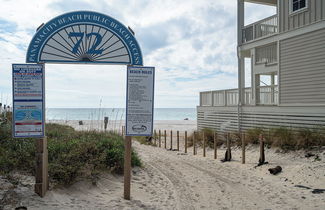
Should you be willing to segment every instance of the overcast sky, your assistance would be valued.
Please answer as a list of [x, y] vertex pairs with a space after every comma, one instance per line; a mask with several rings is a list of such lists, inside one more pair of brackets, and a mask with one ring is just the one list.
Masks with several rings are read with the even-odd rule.
[[[135, 33], [144, 57], [144, 66], [156, 66], [155, 107], [182, 107], [195, 108], [199, 103], [199, 91], [237, 88], [236, 27], [236, 0], [79, 0], [0, 0], [0, 100], [4, 103], [11, 104], [11, 63], [25, 63], [26, 50], [38, 26], [63, 13], [78, 10], [91, 10], [106, 14], [118, 20], [125, 25], [131, 27]], [[126, 66], [108, 65], [78, 65], [46, 64], [46, 107], [98, 107], [102, 98], [102, 107], [125, 107], [126, 75]], [[246, 4], [245, 15], [247, 24], [275, 14], [275, 8], [271, 7], [252, 4]]]

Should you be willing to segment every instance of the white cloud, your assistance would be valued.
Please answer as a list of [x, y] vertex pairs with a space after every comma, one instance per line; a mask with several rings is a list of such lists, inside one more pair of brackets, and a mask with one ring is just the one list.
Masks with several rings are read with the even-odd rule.
[[[0, 0], [0, 92], [7, 96], [11, 95], [11, 63], [23, 63], [25, 59], [26, 49], [37, 27], [58, 15], [75, 10], [91, 10], [104, 13], [118, 20], [133, 29], [144, 53], [144, 59], [145, 65], [156, 66], [156, 84], [155, 103], [156, 107], [194, 107], [199, 104], [199, 91], [232, 88], [237, 87], [236, 28], [236, 1], [222, 0], [206, 0], [202, 1], [194, 0], [89, 0], [78, 1], [50, 0], [35, 0], [31, 1], [21, 0]], [[126, 66], [68, 65], [46, 65], [47, 107], [98, 107], [101, 98], [105, 107], [125, 107]], [[272, 15], [274, 11], [264, 7], [255, 12], [246, 13], [247, 21], [257, 21], [265, 16]], [[252, 11], [253, 7], [248, 5], [247, 10]]]

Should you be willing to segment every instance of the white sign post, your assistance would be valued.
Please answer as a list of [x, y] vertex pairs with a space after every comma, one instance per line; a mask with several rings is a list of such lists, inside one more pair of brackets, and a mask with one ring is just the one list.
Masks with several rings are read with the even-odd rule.
[[152, 136], [153, 128], [154, 87], [155, 67], [140, 67], [128, 66], [127, 73], [127, 97], [126, 120], [126, 136]]
[[126, 129], [124, 161], [124, 198], [130, 200], [131, 174], [131, 156], [132, 136], [152, 136], [153, 126], [154, 90], [155, 67], [142, 67], [128, 66], [127, 71], [127, 91], [126, 98], [127, 96], [126, 105]]
[[13, 72], [13, 137], [44, 137], [44, 126], [45, 122], [44, 115], [44, 65], [40, 64], [12, 64]]

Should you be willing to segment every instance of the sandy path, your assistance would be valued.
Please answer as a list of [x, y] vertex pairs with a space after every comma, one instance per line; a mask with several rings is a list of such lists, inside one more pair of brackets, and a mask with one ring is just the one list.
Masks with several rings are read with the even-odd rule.
[[[174, 193], [167, 208], [176, 209], [322, 209], [324, 203], [324, 194], [320, 195], [312, 196], [302, 190], [283, 184], [280, 177], [274, 176], [264, 173], [260, 174], [261, 169], [252, 169], [252, 163], [243, 169], [238, 161], [239, 160], [228, 163], [221, 163], [211, 158], [204, 158], [199, 156], [185, 155], [184, 153], [172, 151], [166, 151], [159, 148], [146, 147], [135, 144], [135, 145], [146, 165], [147, 170], [155, 170], [155, 176], [161, 177], [170, 181], [172, 185], [168, 190]], [[212, 157], [212, 152], [207, 153]], [[301, 200], [304, 196], [306, 200]]]
[[[254, 169], [258, 158], [257, 148], [248, 147], [246, 159], [248, 163], [244, 165], [240, 163], [240, 150], [233, 149], [233, 162], [220, 163], [221, 156], [224, 154], [224, 150], [218, 150], [218, 160], [213, 159], [213, 150], [208, 150], [206, 158], [202, 157], [202, 149], [198, 149], [198, 155], [192, 156], [192, 148], [189, 149], [189, 154], [176, 151], [170, 151], [157, 147], [141, 145], [137, 142], [133, 142], [133, 147], [139, 152], [145, 167], [133, 169], [131, 193], [131, 201], [127, 201], [122, 198], [123, 192], [123, 177], [107, 174], [103, 174], [97, 184], [93, 185], [88, 181], [81, 181], [68, 188], [54, 189], [48, 192], [44, 198], [40, 198], [33, 193], [33, 181], [30, 177], [26, 180], [22, 179], [22, 183], [15, 191], [21, 199], [20, 204], [26, 206], [30, 209], [133, 209], [267, 209], [324, 209], [325, 203], [325, 194], [312, 194], [310, 189], [298, 188], [294, 186], [298, 184], [314, 188], [325, 188], [325, 153], [319, 153], [321, 161], [316, 161], [303, 157], [303, 153], [293, 153], [285, 154], [277, 153], [272, 150], [266, 150], [266, 159], [271, 163]], [[276, 165], [281, 165], [284, 171], [276, 176], [270, 175], [267, 169]]]

